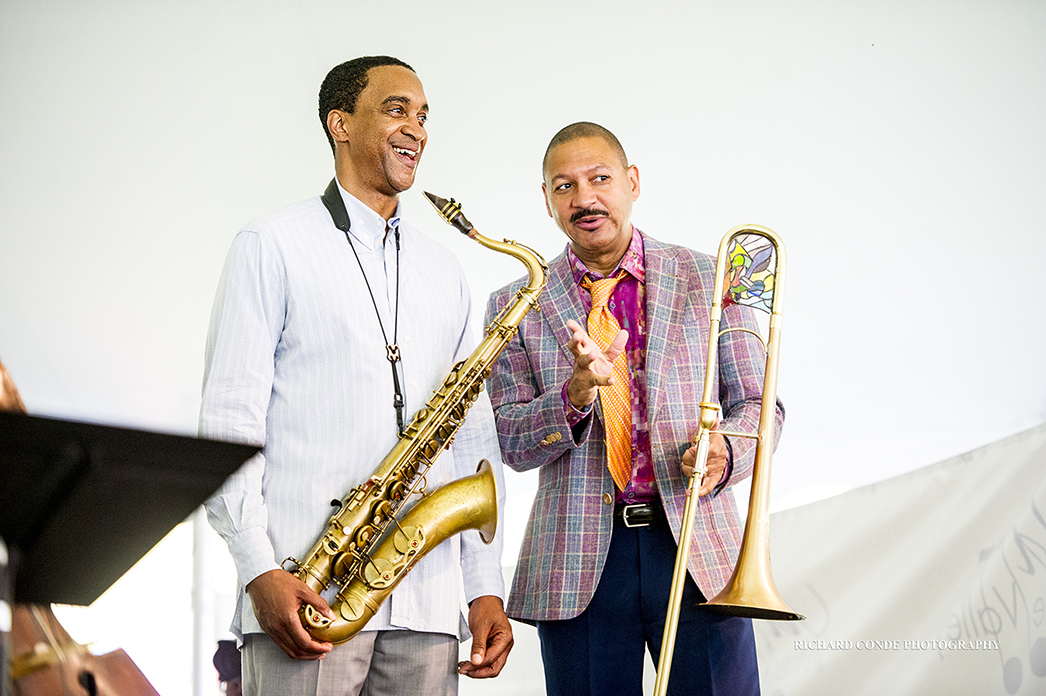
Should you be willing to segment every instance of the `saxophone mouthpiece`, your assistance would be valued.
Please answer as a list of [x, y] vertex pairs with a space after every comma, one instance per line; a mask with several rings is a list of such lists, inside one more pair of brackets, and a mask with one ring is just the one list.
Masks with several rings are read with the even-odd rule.
[[428, 192], [424, 192], [425, 196], [436, 209], [439, 214], [446, 222], [465, 234], [471, 237], [474, 229], [472, 225], [461, 212], [461, 205], [452, 198], [449, 201]]

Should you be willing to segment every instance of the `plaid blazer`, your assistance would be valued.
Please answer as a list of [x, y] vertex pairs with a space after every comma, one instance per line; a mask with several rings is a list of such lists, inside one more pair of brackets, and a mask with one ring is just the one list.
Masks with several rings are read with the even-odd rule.
[[[528, 522], [506, 611], [510, 617], [528, 622], [574, 618], [587, 607], [599, 580], [612, 536], [615, 487], [606, 465], [605, 433], [600, 403], [575, 442], [562, 401], [562, 388], [572, 374], [573, 356], [566, 347], [571, 335], [565, 323], [570, 317], [585, 325], [583, 305], [565, 252], [551, 262], [549, 281], [540, 299], [540, 311], [530, 311], [493, 367], [489, 385], [504, 462], [518, 472], [539, 468], [539, 484]], [[716, 259], [683, 247], [662, 243], [644, 235], [646, 272], [647, 398], [652, 457], [657, 485], [672, 530], [678, 541], [685, 502], [685, 481], [679, 464], [697, 429], [706, 357]], [[722, 407], [722, 429], [755, 433], [758, 424], [765, 360], [761, 344], [750, 334], [732, 331], [720, 340], [715, 393]], [[735, 564], [742, 531], [729, 485], [717, 496], [703, 496], [694, 529], [688, 571], [709, 598], [725, 587]], [[731, 437], [732, 465], [730, 485], [752, 475], [755, 441]], [[734, 305], [724, 310], [720, 327], [756, 327], [754, 311]], [[523, 281], [518, 280], [490, 295], [485, 325], [511, 300]], [[778, 400], [776, 419], [779, 432], [785, 413]]]

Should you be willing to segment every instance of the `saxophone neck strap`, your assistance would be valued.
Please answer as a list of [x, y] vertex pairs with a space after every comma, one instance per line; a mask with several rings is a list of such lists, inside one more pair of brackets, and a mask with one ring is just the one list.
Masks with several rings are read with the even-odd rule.
[[336, 179], [332, 179], [321, 197], [322, 202], [329, 212], [336, 227], [346, 233], [349, 231], [351, 223], [343, 200], [340, 193], [338, 184]]
[[396, 296], [394, 314], [393, 341], [389, 342], [376, 302], [374, 294], [361, 261], [354, 247], [350, 234], [351, 222], [336, 180], [333, 178], [322, 195], [321, 200], [331, 216], [334, 225], [343, 232], [359, 266], [372, 301], [377, 319], [386, 345], [386, 357], [391, 365], [394, 390], [393, 404], [396, 411], [398, 432], [401, 436], [404, 432], [404, 412], [405, 404], [396, 364], [400, 359], [400, 349], [397, 342], [398, 326], [400, 263], [400, 233], [398, 226], [394, 229], [396, 248]]

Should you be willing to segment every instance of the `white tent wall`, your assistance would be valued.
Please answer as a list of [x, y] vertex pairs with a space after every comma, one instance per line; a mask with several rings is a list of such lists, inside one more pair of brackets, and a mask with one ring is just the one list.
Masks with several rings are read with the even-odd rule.
[[918, 471], [771, 516], [771, 546], [775, 580], [782, 598], [807, 619], [801, 622], [755, 622], [763, 692], [769, 696], [916, 694], [1041, 694], [1046, 692], [1046, 475], [1046, 424], [993, 444]]
[[[484, 234], [521, 240], [552, 259], [565, 241], [548, 218], [539, 192], [541, 154], [556, 129], [578, 119], [599, 121], [617, 133], [641, 173], [642, 193], [632, 219], [653, 237], [713, 251], [724, 231], [740, 223], [764, 224], [782, 235], [789, 255], [779, 389], [789, 413], [774, 463], [774, 500], [801, 500], [873, 483], [984, 445], [1046, 421], [1046, 323], [1041, 318], [1041, 260], [1046, 254], [1046, 4], [1032, 0], [861, 2], [854, 0], [744, 0], [733, 2], [534, 1], [523, 4], [405, 0], [396, 3], [160, 0], [3, 0], [0, 4], [0, 353], [30, 412], [179, 433], [195, 433], [207, 320], [221, 267], [234, 231], [251, 218], [321, 191], [331, 176], [331, 158], [314, 108], [318, 85], [331, 66], [356, 55], [395, 54], [417, 68], [431, 106], [430, 139], [415, 187], [403, 197], [404, 214], [460, 255], [469, 275], [477, 317], [489, 292], [523, 273], [519, 264], [459, 237], [421, 200], [421, 189], [457, 199]], [[192, 530], [182, 528], [83, 615], [80, 640], [126, 647], [164, 696], [192, 690]], [[196, 621], [219, 638], [228, 618], [229, 564], [218, 542], [198, 576], [212, 578], [216, 617]], [[514, 561], [536, 476], [509, 474], [506, 565]], [[203, 660], [197, 685], [214, 677]]]

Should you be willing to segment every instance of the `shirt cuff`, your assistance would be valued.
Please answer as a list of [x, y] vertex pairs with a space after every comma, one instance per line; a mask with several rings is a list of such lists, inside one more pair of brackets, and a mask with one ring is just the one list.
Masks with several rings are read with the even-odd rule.
[[254, 527], [243, 530], [228, 540], [229, 549], [234, 561], [240, 581], [244, 587], [257, 577], [264, 573], [282, 567], [276, 563], [274, 556], [275, 552], [265, 530], [259, 527]]
[[561, 391], [562, 399], [568, 424], [573, 428], [591, 414], [592, 410], [592, 404], [587, 405], [584, 409], [579, 409], [573, 405], [569, 398], [568, 393], [569, 379], [563, 386]]
[[724, 436], [723, 439], [726, 445], [727, 451], [727, 460], [722, 477], [712, 491], [713, 498], [720, 493], [727, 487], [732, 471], [732, 447], [729, 438]]
[[490, 554], [478, 553], [468, 554], [463, 552], [460, 559], [460, 566], [462, 571], [465, 599], [469, 604], [478, 597], [490, 595], [495, 596], [505, 602], [505, 585], [503, 572], [497, 561], [497, 557]]

